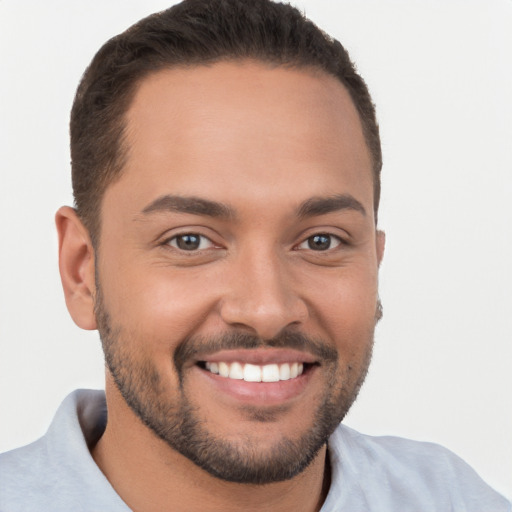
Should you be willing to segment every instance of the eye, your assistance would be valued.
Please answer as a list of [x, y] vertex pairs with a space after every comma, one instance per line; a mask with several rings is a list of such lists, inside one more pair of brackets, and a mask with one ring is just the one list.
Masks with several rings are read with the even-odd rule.
[[169, 245], [180, 250], [187, 251], [194, 251], [206, 249], [213, 247], [214, 245], [212, 241], [206, 237], [202, 235], [194, 233], [185, 233], [173, 237], [165, 243]]
[[315, 251], [326, 251], [337, 247], [342, 244], [342, 240], [338, 237], [334, 235], [325, 233], [319, 233], [309, 237], [303, 242], [298, 246], [298, 249], [307, 249]]

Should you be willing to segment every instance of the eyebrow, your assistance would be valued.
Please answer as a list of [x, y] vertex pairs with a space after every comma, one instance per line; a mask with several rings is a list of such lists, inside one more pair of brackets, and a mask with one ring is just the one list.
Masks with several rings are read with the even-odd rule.
[[[145, 207], [142, 211], [143, 214], [148, 214], [162, 212], [173, 212], [227, 219], [236, 217], [234, 210], [230, 207], [222, 203], [193, 196], [164, 195], [158, 198]], [[302, 218], [313, 217], [347, 209], [354, 210], [366, 215], [366, 211], [362, 204], [352, 196], [348, 194], [342, 194], [325, 197], [312, 197], [301, 204], [297, 210], [297, 217]]]
[[222, 203], [192, 196], [187, 196], [165, 195], [158, 198], [152, 202], [142, 210], [142, 214], [148, 214], [156, 212], [174, 212], [206, 216], [217, 218], [234, 218], [234, 212], [230, 207]]
[[325, 197], [314, 197], [307, 200], [300, 205], [298, 209], [298, 216], [301, 218], [317, 216], [348, 209], [360, 212], [364, 216], [366, 216], [366, 210], [360, 202], [352, 196], [348, 194], [342, 194]]

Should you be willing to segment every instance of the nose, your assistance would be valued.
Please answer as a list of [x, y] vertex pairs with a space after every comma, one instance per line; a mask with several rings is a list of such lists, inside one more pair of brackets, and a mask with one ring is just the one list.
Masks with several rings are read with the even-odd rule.
[[246, 257], [240, 256], [231, 270], [227, 293], [223, 296], [220, 311], [223, 321], [233, 327], [248, 329], [258, 336], [263, 339], [269, 339], [277, 335], [284, 329], [293, 325], [297, 326], [305, 322], [308, 316], [308, 310], [307, 305], [297, 292], [298, 284], [284, 261], [271, 251], [254, 251]]

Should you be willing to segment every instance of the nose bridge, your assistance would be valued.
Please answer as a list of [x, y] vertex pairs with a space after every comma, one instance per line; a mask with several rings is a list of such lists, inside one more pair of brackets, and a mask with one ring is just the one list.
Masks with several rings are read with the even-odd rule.
[[260, 244], [256, 247], [248, 248], [240, 252], [233, 264], [233, 271], [229, 285], [229, 290], [223, 301], [221, 314], [225, 322], [231, 325], [243, 326], [252, 330], [262, 338], [269, 339], [291, 324], [297, 324], [303, 322], [307, 315], [306, 305], [298, 295], [296, 284], [283, 256], [273, 246]]

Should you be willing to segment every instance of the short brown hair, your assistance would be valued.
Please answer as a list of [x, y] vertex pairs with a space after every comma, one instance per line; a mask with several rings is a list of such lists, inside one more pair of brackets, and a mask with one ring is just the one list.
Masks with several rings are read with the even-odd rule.
[[72, 109], [70, 127], [71, 139], [72, 179], [76, 210], [96, 243], [99, 235], [101, 202], [105, 188], [119, 176], [126, 158], [126, 149], [124, 145], [124, 120], [138, 83], [151, 73], [174, 66], [199, 65], [224, 60], [254, 59], [282, 66], [315, 68], [337, 77], [348, 91], [360, 116], [366, 142], [372, 157], [374, 190], [374, 209], [377, 216], [380, 194], [380, 175], [382, 160], [379, 132], [374, 106], [365, 82], [357, 72], [344, 47], [336, 40], [328, 36], [292, 6], [265, 0], [185, 0], [179, 4], [143, 19], [124, 32], [107, 41], [95, 56], [83, 76], [78, 88]]

